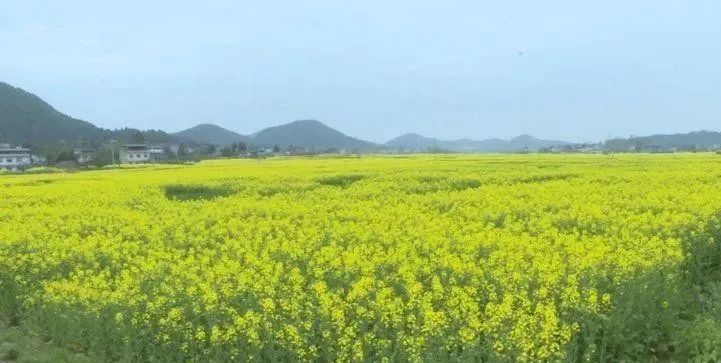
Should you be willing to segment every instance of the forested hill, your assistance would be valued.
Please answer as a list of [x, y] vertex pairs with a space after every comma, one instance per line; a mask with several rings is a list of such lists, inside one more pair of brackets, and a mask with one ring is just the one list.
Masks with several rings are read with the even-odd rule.
[[247, 136], [239, 134], [235, 132], [213, 124], [201, 124], [191, 128], [171, 134], [173, 137], [184, 140], [188, 140], [196, 143], [205, 144], [211, 144], [224, 146], [239, 142], [250, 143], [251, 139]]
[[696, 132], [673, 134], [660, 134], [648, 136], [623, 138], [615, 138], [606, 141], [604, 147], [610, 150], [622, 150], [624, 151], [632, 149], [667, 148], [686, 149], [690, 150], [718, 148], [721, 144], [721, 133], [713, 131], [694, 131]]
[[440, 140], [426, 137], [413, 133], [405, 134], [388, 141], [385, 145], [392, 149], [408, 149], [413, 150], [440, 149], [457, 152], [507, 152], [520, 151], [525, 149], [532, 150], [536, 150], [547, 147], [567, 145], [572, 144], [568, 142], [557, 140], [546, 140], [538, 139], [529, 135], [522, 135], [509, 140], [496, 139], [474, 140], [469, 139], [447, 140]]
[[253, 143], [261, 145], [277, 145], [281, 147], [287, 147], [291, 146], [323, 148], [329, 149], [333, 148], [340, 149], [372, 149], [378, 147], [376, 144], [348, 136], [316, 120], [299, 120], [286, 124], [267, 128], [251, 136]]
[[7, 143], [40, 146], [59, 144], [93, 146], [111, 139], [130, 142], [163, 142], [172, 138], [166, 132], [155, 130], [144, 131], [128, 128], [113, 130], [100, 128], [88, 122], [74, 118], [60, 112], [36, 95], [0, 81], [0, 143]]
[[7, 142], [19, 144], [37, 144], [54, 142], [62, 140], [75, 140], [83, 138], [90, 140], [95, 140], [103, 138], [107, 131], [99, 128], [88, 122], [76, 119], [63, 114], [35, 95], [5, 83], [0, 82], [0, 142]]

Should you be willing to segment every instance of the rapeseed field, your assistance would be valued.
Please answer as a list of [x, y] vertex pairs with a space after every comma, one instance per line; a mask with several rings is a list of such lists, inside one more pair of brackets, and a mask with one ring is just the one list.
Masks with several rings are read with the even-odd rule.
[[721, 156], [707, 154], [633, 155], [526, 155], [380, 156], [209, 161], [190, 166], [164, 166], [58, 174], [0, 176], [0, 319], [10, 324], [25, 324], [56, 344], [85, 350], [111, 361], [201, 362], [250, 361], [486, 361], [490, 362], [709, 361], [721, 361], [721, 286], [717, 283], [721, 269]]

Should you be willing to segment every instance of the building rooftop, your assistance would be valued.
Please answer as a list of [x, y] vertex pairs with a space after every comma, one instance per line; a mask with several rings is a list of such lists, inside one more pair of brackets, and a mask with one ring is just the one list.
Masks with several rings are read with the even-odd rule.
[[0, 154], [28, 154], [30, 153], [30, 149], [23, 148], [19, 147], [14, 147], [16, 148], [0, 148]]
[[122, 148], [130, 150], [144, 150], [148, 148], [148, 145], [144, 144], [126, 144], [122, 146]]

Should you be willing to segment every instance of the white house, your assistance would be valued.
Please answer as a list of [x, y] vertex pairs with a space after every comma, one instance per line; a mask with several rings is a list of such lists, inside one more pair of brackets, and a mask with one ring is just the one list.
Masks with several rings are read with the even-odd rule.
[[81, 164], [86, 164], [94, 160], [94, 159], [96, 155], [96, 150], [94, 149], [83, 148], [73, 149], [73, 153], [77, 161]]
[[1, 145], [6, 147], [0, 148], [0, 169], [11, 171], [20, 171], [29, 168], [32, 164], [30, 151], [31, 150], [19, 147], [9, 147], [9, 145]]
[[151, 153], [146, 144], [128, 144], [121, 147], [119, 156], [120, 158], [120, 162], [124, 164], [142, 163], [146, 163], [151, 161]]
[[36, 166], [39, 165], [43, 165], [47, 164], [47, 159], [45, 156], [41, 155], [33, 154], [35, 155], [31, 155], [31, 161], [32, 165]]

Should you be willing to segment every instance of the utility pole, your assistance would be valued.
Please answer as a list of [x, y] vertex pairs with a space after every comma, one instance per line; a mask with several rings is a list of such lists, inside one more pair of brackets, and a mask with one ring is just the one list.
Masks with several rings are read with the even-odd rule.
[[115, 148], [116, 140], [111, 140], [111, 147], [112, 165], [116, 166], [115, 152]]

